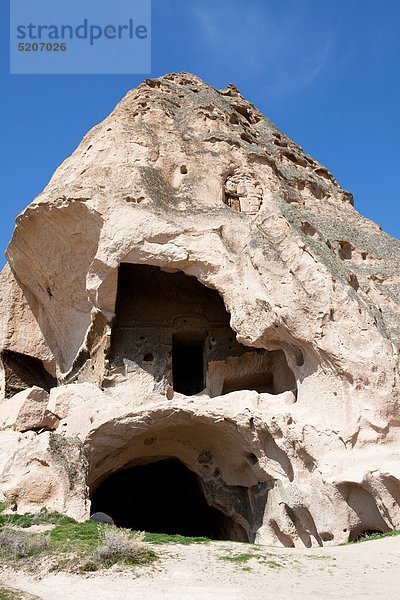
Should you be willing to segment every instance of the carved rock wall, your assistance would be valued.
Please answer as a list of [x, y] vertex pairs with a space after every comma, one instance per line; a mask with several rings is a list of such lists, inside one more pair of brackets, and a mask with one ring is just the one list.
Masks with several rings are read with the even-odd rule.
[[[50, 393], [46, 410], [58, 419], [51, 424], [54, 431], [12, 432], [6, 419], [0, 438], [16, 442], [0, 459], [0, 491], [18, 510], [50, 504], [81, 516], [88, 515], [90, 494], [113, 473], [130, 465], [176, 457], [199, 477], [207, 502], [234, 520], [250, 540], [287, 545], [339, 543], [371, 529], [383, 530], [400, 527], [399, 432], [399, 302], [400, 244], [354, 210], [352, 196], [341, 188], [332, 175], [271, 123], [232, 86], [218, 92], [190, 74], [173, 74], [147, 81], [127, 95], [106, 120], [89, 132], [72, 156], [61, 165], [44, 191], [19, 217], [7, 253], [9, 264], [1, 275], [0, 284], [3, 412], [19, 391], [38, 385]], [[174, 383], [175, 341], [200, 347], [205, 388], [184, 393]], [[68, 487], [68, 466], [44, 459], [53, 436], [61, 436], [83, 470], [79, 484]], [[60, 483], [35, 497], [35, 486], [19, 476], [37, 453]], [[205, 315], [201, 297], [210, 308], [217, 297], [221, 317]], [[144, 295], [143, 273], [150, 277], [152, 294]], [[246, 490], [246, 501], [238, 501], [233, 491], [239, 486]], [[131, 270], [124, 298], [121, 278], [124, 270]], [[192, 296], [186, 281], [195, 281], [200, 291]], [[168, 306], [188, 305], [168, 314]], [[26, 375], [30, 368], [43, 383]], [[185, 313], [192, 326], [183, 328]]]

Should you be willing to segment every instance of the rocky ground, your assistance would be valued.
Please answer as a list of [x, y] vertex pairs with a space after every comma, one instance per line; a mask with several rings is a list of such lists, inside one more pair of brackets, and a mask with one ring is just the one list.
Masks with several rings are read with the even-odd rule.
[[[307, 549], [276, 548], [224, 542], [203, 544], [158, 546], [160, 560], [148, 566], [128, 571], [114, 568], [108, 571], [82, 576], [60, 572], [43, 576], [18, 572], [2, 571], [0, 575], [0, 599], [2, 586], [10, 587], [27, 594], [26, 598], [37, 598], [45, 600], [112, 600], [140, 599], [189, 600], [264, 600], [278, 594], [281, 600], [290, 600], [294, 598], [333, 599], [353, 598], [397, 600], [400, 563], [400, 536], [344, 546]], [[22, 594], [14, 598], [25, 598]]]

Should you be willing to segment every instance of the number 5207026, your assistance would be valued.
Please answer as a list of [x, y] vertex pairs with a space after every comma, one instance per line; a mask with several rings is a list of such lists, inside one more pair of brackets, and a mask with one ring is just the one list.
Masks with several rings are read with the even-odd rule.
[[48, 43], [42, 42], [44, 43], [18, 43], [18, 50], [22, 52], [63, 52], [67, 50], [67, 45], [64, 43], [54, 43], [46, 42]]

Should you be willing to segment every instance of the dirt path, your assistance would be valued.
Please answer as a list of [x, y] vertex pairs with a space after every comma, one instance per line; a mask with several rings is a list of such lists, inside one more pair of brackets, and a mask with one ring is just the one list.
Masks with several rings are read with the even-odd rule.
[[[310, 549], [292, 549], [270, 548], [223, 542], [186, 546], [174, 545], [157, 547], [162, 559], [150, 567], [141, 567], [132, 572], [108, 571], [106, 575], [92, 574], [85, 577], [60, 573], [46, 576], [42, 579], [21, 573], [0, 573], [0, 582], [20, 590], [31, 593], [43, 600], [241, 600], [267, 600], [279, 594], [279, 600], [308, 599], [372, 599], [398, 600], [400, 596], [400, 536], [341, 547]], [[255, 556], [251, 559], [239, 561], [222, 560], [223, 555], [232, 557], [247, 553]]]

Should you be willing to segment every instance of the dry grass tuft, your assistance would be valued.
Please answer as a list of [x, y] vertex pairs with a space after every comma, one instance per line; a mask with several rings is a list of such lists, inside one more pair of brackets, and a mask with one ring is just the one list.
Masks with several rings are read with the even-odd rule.
[[129, 531], [107, 526], [104, 530], [102, 544], [95, 549], [88, 559], [84, 566], [84, 570], [96, 570], [102, 567], [109, 567], [117, 563], [122, 563], [128, 565], [141, 565], [149, 563], [156, 558], [156, 554], [152, 551], [144, 541], [144, 533], [140, 532], [133, 533]]
[[49, 546], [49, 539], [44, 535], [27, 534], [26, 532], [19, 531], [5, 526], [0, 532], [0, 555], [9, 559], [15, 560], [39, 554], [44, 551], [48, 550]]

